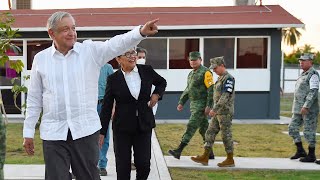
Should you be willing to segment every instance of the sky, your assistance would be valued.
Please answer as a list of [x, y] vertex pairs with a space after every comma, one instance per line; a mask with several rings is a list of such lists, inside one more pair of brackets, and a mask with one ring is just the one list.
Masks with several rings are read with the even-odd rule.
[[[63, 9], [86, 8], [101, 8], [124, 7], [156, 7], [179, 6], [229, 6], [234, 5], [234, 0], [88, 0], [32, 0], [32, 9]], [[276, 4], [281, 6], [297, 18], [301, 20], [305, 25], [306, 30], [299, 29], [302, 34], [302, 36], [298, 43], [296, 47], [301, 47], [305, 44], [310, 44], [315, 50], [320, 51], [320, 21], [316, 18], [318, 13], [319, 9], [316, 2], [320, 0], [262, 0], [263, 5], [274, 5]], [[0, 10], [4, 10], [8, 9], [8, 5], [7, 0], [0, 0]], [[293, 48], [287, 46], [283, 46], [282, 49], [286, 52], [291, 52]], [[261, 0], [256, 0], [257, 4], [259, 4]]]

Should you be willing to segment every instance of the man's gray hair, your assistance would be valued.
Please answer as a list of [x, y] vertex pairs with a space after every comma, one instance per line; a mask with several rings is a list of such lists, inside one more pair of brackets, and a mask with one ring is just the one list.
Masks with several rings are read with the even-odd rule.
[[73, 19], [74, 23], [75, 21], [71, 14], [67, 12], [58, 11], [58, 12], [53, 13], [49, 19], [47, 21], [47, 30], [51, 29], [56, 30], [57, 27], [56, 27], [58, 23], [59, 22], [65, 17], [71, 17]]

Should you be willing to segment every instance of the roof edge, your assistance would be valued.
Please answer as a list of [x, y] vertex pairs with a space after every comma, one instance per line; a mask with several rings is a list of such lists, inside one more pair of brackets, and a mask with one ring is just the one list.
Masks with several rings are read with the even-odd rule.
[[[290, 27], [297, 28], [303, 28], [306, 26], [303, 24], [239, 24], [237, 25], [231, 24], [229, 25], [196, 25], [166, 26], [158, 26], [159, 30], [185, 30], [190, 29], [188, 30], [203, 29], [252, 29], [257, 28], [261, 29], [270, 28], [292, 28]], [[79, 31], [93, 31], [112, 30], [131, 30], [137, 26], [89, 26], [87, 27], [77, 27], [76, 30]], [[28, 28], [13, 28], [14, 30], [19, 29], [19, 31], [26, 32], [33, 32], [46, 31], [48, 30], [44, 27], [32, 27]]]

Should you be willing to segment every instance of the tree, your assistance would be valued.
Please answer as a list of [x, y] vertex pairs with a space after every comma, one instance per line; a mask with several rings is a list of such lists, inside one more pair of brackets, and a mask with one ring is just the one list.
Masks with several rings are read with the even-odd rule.
[[[18, 37], [18, 33], [17, 35], [18, 30], [13, 30], [11, 27], [14, 22], [14, 20], [13, 16], [9, 13], [0, 13], [0, 66], [5, 66], [7, 63], [11, 69], [13, 69], [18, 72], [21, 72], [24, 66], [21, 60], [14, 61], [10, 61], [8, 56], [7, 53], [8, 50], [19, 51], [19, 48], [13, 44], [11, 42], [12, 39]], [[5, 115], [5, 117], [6, 121], [3, 121], [1, 111], [5, 114], [5, 111], [2, 99], [1, 90], [0, 91], [0, 108], [1, 106], [0, 113], [0, 179], [4, 179], [3, 174], [3, 167], [5, 159], [6, 147], [6, 129], [7, 119]]]
[[300, 38], [302, 34], [301, 33], [297, 28], [292, 27], [290, 28], [283, 28], [282, 31], [282, 36], [283, 42], [287, 45], [294, 47], [297, 43], [297, 42]]
[[309, 44], [305, 44], [302, 49], [302, 52], [305, 53], [311, 53], [313, 51], [314, 47], [313, 47]]

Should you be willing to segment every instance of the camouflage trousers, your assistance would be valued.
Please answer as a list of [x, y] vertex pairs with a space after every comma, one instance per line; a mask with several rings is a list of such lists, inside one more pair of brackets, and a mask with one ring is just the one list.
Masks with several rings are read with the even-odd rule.
[[231, 130], [232, 124], [232, 115], [217, 115], [213, 117], [212, 117], [205, 135], [205, 140], [206, 140], [205, 144], [205, 148], [210, 148], [213, 146], [216, 136], [219, 132], [221, 129], [221, 134], [226, 153], [232, 153], [233, 151], [232, 128]]
[[318, 113], [311, 113], [311, 112], [304, 116], [303, 116], [300, 114], [293, 114], [291, 123], [289, 125], [289, 134], [293, 139], [295, 143], [300, 142], [301, 142], [301, 137], [299, 133], [300, 128], [303, 126], [304, 126], [304, 128], [303, 133], [306, 140], [309, 144], [310, 147], [315, 147], [316, 143], [316, 133], [317, 125], [318, 117], [317, 119]]
[[191, 116], [187, 125], [187, 128], [182, 137], [182, 138], [181, 142], [187, 144], [189, 143], [191, 139], [194, 135], [198, 128], [200, 133], [203, 139], [203, 143], [205, 140], [205, 133], [208, 127], [208, 121], [207, 117], [204, 113], [204, 109], [201, 110], [191, 112]]
[[3, 180], [4, 178], [3, 168], [5, 160], [6, 146], [6, 126], [4, 121], [2, 117], [2, 115], [0, 112], [0, 180]]

